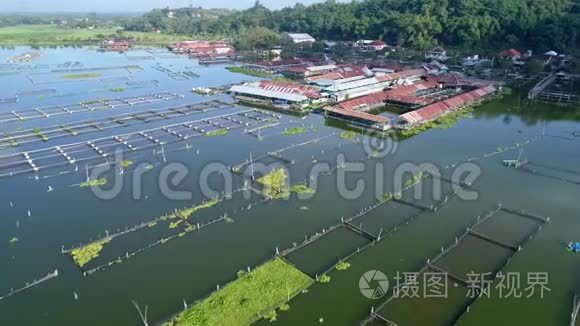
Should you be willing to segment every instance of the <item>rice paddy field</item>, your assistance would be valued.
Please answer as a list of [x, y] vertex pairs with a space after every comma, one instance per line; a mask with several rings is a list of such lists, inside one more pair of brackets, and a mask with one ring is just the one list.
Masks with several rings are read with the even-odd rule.
[[[0, 28], [0, 44], [9, 46], [12, 45], [25, 45], [29, 44], [48, 45], [75, 44], [80, 44], [98, 41], [100, 38], [117, 34], [115, 29], [71, 29], [50, 25], [20, 25]], [[136, 39], [142, 44], [161, 44], [170, 42], [174, 42], [187, 39], [187, 37], [153, 33], [135, 32], [125, 32], [124, 35]]]
[[[360, 325], [385, 325], [381, 319], [369, 319], [371, 311], [399, 325], [569, 325], [574, 295], [580, 291], [578, 254], [565, 250], [569, 242], [580, 241], [580, 150], [578, 108], [563, 108], [518, 102], [514, 95], [486, 103], [451, 128], [430, 130], [382, 148], [366, 131], [361, 134], [316, 114], [300, 117], [238, 105], [227, 95], [199, 96], [191, 88], [219, 86], [260, 78], [229, 72], [225, 66], [201, 66], [195, 61], [152, 47], [125, 53], [100, 53], [90, 48], [44, 48], [17, 47], [0, 50], [0, 139], [0, 259], [3, 268], [0, 280], [0, 325], [141, 325], [144, 312], [150, 325]], [[497, 294], [472, 300], [466, 297], [470, 291], [464, 281], [470, 273], [522, 273], [522, 292], [528, 285], [528, 272], [545, 273], [549, 276], [544, 296], [499, 298]], [[424, 273], [447, 270], [447, 298], [401, 298], [389, 300], [400, 273]], [[367, 298], [359, 289], [361, 277], [372, 269], [383, 272], [390, 286], [377, 298]], [[9, 63], [9, 59], [34, 50], [42, 54], [30, 63]], [[427, 165], [432, 173], [407, 170], [402, 181], [395, 177], [408, 165]], [[518, 169], [504, 166], [503, 160], [519, 158], [527, 163]], [[453, 182], [457, 176], [471, 196], [464, 196]], [[481, 171], [480, 176], [470, 181], [462, 169]], [[360, 164], [354, 173], [347, 163]], [[495, 287], [500, 279], [489, 278]]]

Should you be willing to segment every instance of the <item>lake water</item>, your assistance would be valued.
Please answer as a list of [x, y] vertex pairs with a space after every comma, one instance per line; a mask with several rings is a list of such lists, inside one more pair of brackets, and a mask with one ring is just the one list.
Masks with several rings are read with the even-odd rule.
[[[340, 138], [342, 130], [315, 113], [305, 118], [282, 115], [276, 125], [268, 126], [270, 122], [252, 122], [251, 126], [232, 129], [226, 136], [198, 137], [125, 153], [135, 163], [120, 176], [118, 169], [104, 174], [111, 182], [116, 177], [124, 181], [119, 194], [112, 199], [102, 199], [78, 184], [86, 180], [86, 170], [106, 161], [100, 158], [49, 168], [58, 159], [46, 159], [47, 168], [31, 173], [0, 178], [0, 296], [40, 278], [57, 268], [60, 276], [0, 301], [0, 325], [140, 325], [140, 318], [131, 301], [148, 306], [149, 321], [161, 321], [183, 309], [183, 303], [202, 299], [219, 285], [232, 281], [239, 270], [259, 265], [274, 255], [276, 248], [286, 248], [376, 203], [376, 194], [393, 190], [394, 171], [404, 163], [432, 163], [444, 176], [451, 176], [468, 159], [482, 171], [474, 185], [478, 198], [472, 201], [454, 197], [436, 212], [419, 214], [387, 237], [350, 259], [351, 269], [330, 272], [331, 283], [316, 284], [290, 302], [290, 311], [278, 313], [278, 325], [355, 325], [368, 316], [371, 308], [380, 306], [381, 300], [366, 299], [359, 290], [359, 279], [367, 270], [380, 270], [391, 279], [398, 273], [417, 271], [477, 219], [499, 205], [550, 217], [550, 222], [515, 255], [505, 272], [522, 272], [522, 288], [528, 271], [549, 274], [549, 288], [544, 297], [478, 299], [460, 320], [460, 325], [562, 325], [568, 323], [574, 294], [580, 290], [578, 257], [564, 248], [571, 241], [580, 241], [580, 150], [580, 139], [572, 133], [580, 131], [579, 108], [562, 108], [526, 103], [513, 96], [478, 107], [471, 118], [462, 119], [453, 128], [432, 130], [396, 143], [396, 150], [381, 157], [365, 148], [366, 140], [354, 141]], [[184, 96], [160, 102], [1, 123], [0, 133], [7, 134], [78, 122], [103, 121], [118, 116], [199, 103], [213, 99], [234, 103], [228, 96], [201, 97], [190, 91], [194, 87], [218, 86], [254, 78], [228, 72], [224, 66], [202, 66], [184, 57], [171, 58], [162, 48], [126, 54], [97, 52], [89, 48], [42, 48], [39, 60], [2, 67], [0, 98], [20, 97], [18, 103], [0, 103], [0, 112], [29, 112], [34, 109], [171, 92]], [[341, 154], [347, 162], [364, 163], [364, 171], [345, 174], [347, 187], [353, 190], [358, 179], [365, 182], [364, 192], [354, 199], [345, 199], [338, 188], [338, 172], [320, 175], [314, 198], [269, 201], [258, 205], [259, 198], [235, 193], [232, 198], [193, 215], [191, 221], [204, 224], [227, 213], [233, 223], [218, 223], [143, 251], [121, 263], [86, 276], [62, 250], [138, 224], [206, 200], [198, 183], [207, 166], [232, 167], [251, 158], [258, 164], [287, 162], [266, 154], [319, 138], [314, 142], [282, 151], [280, 156], [295, 163], [288, 167], [291, 183], [306, 181], [313, 166], [325, 163], [334, 168]], [[7, 146], [0, 151], [3, 156], [100, 139], [243, 112], [249, 108], [225, 104], [222, 109], [132, 125]], [[387, 309], [399, 325], [445, 325], [463, 308], [463, 291], [455, 290], [448, 301], [399, 303]], [[313, 273], [368, 241], [340, 231], [324, 242], [324, 237], [310, 252], [297, 254], [294, 259]], [[114, 239], [87, 268], [105, 264], [180, 230], [158, 225]], [[448, 256], [446, 264], [462, 271], [479, 270], [490, 259], [493, 266], [505, 256], [471, 242], [460, 251], [460, 261]], [[391, 228], [418, 212], [395, 203], [367, 214], [362, 221], [372, 234]], [[182, 163], [189, 172], [184, 181], [170, 188], [192, 192], [191, 199], [167, 199], [159, 185], [159, 174], [168, 163]], [[520, 240], [521, 235], [511, 236], [520, 224], [492, 222], [480, 229], [507, 242]], [[23, 47], [0, 50], [0, 63], [31, 49]], [[519, 157], [530, 162], [524, 169], [507, 168], [501, 161]], [[141, 163], [153, 166], [144, 172], [138, 187], [132, 184]], [[283, 135], [284, 130], [294, 127], [307, 127], [305, 134]], [[224, 190], [220, 176], [214, 174], [209, 181], [214, 188]], [[191, 71], [201, 77], [188, 79], [172, 74]], [[63, 77], [72, 74], [98, 74], [85, 79]], [[240, 175], [233, 176], [233, 189], [243, 185]], [[259, 137], [244, 132], [262, 126]], [[416, 201], [426, 205], [438, 202], [425, 198]], [[522, 223], [521, 230], [530, 230], [529, 223]], [[63, 69], [85, 69], [71, 72], [55, 71]], [[137, 188], [141, 193], [138, 199], [133, 198]]]

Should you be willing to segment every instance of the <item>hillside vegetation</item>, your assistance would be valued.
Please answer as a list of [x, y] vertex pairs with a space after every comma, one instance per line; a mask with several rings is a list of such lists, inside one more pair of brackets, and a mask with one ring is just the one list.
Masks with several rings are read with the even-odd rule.
[[317, 38], [334, 40], [383, 39], [390, 44], [423, 49], [427, 49], [436, 45], [444, 45], [477, 49], [512, 47], [528, 47], [540, 50], [552, 49], [561, 52], [576, 52], [580, 46], [580, 0], [553, 0], [547, 1], [507, 0], [367, 0], [344, 3], [329, 0], [325, 2], [307, 6], [298, 4], [291, 8], [272, 11], [257, 2], [252, 8], [242, 11], [193, 14], [186, 10], [179, 11], [155, 10], [141, 17], [128, 21], [126, 27], [131, 30], [142, 31], [160, 30], [172, 34], [244, 35], [257, 28], [264, 28], [277, 32], [288, 31], [309, 33]]

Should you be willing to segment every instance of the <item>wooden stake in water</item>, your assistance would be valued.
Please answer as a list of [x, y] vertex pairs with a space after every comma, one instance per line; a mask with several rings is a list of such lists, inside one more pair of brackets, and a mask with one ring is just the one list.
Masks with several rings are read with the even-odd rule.
[[252, 154], [250, 151], [250, 158], [251, 174], [252, 180], [254, 180], [254, 172], [253, 161]]
[[144, 326], [148, 326], [147, 317], [148, 307], [146, 304], [144, 313], [142, 313], [139, 306], [136, 301], [133, 300], [132, 302], [138, 313], [142, 321]]
[[162, 142], [161, 146], [163, 161], [165, 164], [167, 160], [166, 159], [164, 148], [164, 146]]

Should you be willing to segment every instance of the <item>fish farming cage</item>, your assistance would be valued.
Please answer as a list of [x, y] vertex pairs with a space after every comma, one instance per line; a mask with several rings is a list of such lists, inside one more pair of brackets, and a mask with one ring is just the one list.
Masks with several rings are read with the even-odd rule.
[[14, 104], [19, 102], [19, 97], [11, 97], [9, 98], [0, 98], [0, 105], [3, 104]]
[[68, 61], [67, 62], [60, 64], [57, 65], [57, 68], [61, 69], [64, 68], [79, 68], [84, 66], [85, 65], [78, 61], [74, 62]]
[[131, 72], [135, 72], [144, 71], [142, 67], [138, 65], [123, 65], [121, 66], [110, 66], [98, 67], [76, 68], [56, 69], [49, 71], [52, 73], [64, 73], [79, 72], [77, 73], [86, 72], [106, 71], [109, 70], [126, 70]]
[[35, 60], [42, 56], [42, 52], [34, 51], [29, 51], [31, 52], [26, 52], [16, 55], [6, 60], [10, 63], [17, 63], [30, 62]]
[[92, 68], [82, 69], [84, 68], [72, 69], [62, 69], [38, 72], [27, 72], [26, 77], [32, 84], [39, 85], [47, 85], [78, 82], [96, 81], [107, 82], [117, 80], [127, 80], [135, 75], [135, 73], [142, 71], [142, 68], [122, 67], [113, 67], [100, 69]]
[[[338, 263], [346, 260], [370, 247], [383, 238], [399, 230], [401, 226], [409, 223], [426, 211], [414, 207], [387, 200], [378, 202], [372, 206], [364, 209], [358, 214], [346, 219], [342, 217], [339, 223], [324, 229], [310, 236], [305, 236], [303, 242], [294, 244], [290, 247], [278, 253], [305, 273], [315, 278], [328, 272], [335, 268]], [[366, 228], [363, 221], [371, 226]], [[411, 187], [404, 191], [411, 191]]]
[[[470, 293], [468, 287], [454, 279], [450, 275], [442, 274], [434, 269], [428, 268], [419, 274], [407, 274], [406, 277], [411, 278], [415, 278], [407, 288], [400, 290], [401, 292], [378, 310], [374, 310], [369, 321], [364, 324], [366, 325], [454, 325], [454, 321], [458, 318], [458, 306], [462, 309], [466, 308], [466, 299]], [[411, 311], [416, 311], [419, 306], [422, 313], [408, 313]], [[441, 287], [436, 287], [427, 282], [436, 282]], [[402, 278], [406, 275], [399, 275], [398, 277]], [[442, 298], [441, 292], [446, 297]]]
[[283, 254], [283, 257], [303, 272], [315, 279], [331, 270], [338, 262], [355, 253], [359, 252], [364, 248], [372, 243], [375, 239], [365, 234], [355, 231], [350, 227], [346, 225], [339, 225], [324, 230], [312, 236], [313, 239], [305, 245], [295, 250]]
[[151, 60], [155, 60], [155, 57], [153, 56], [131, 56], [127, 55], [127, 59], [133, 61], [140, 61]]
[[147, 80], [145, 81], [134, 81], [126, 82], [125, 84], [128, 86], [136, 87], [145, 86], [156, 86], [160, 83], [159, 82], [158, 80]]
[[58, 270], [54, 270], [54, 271], [47, 274], [43, 277], [42, 278], [27, 282], [26, 285], [18, 288], [12, 287], [14, 288], [11, 288], [10, 292], [0, 295], [0, 301], [1, 301], [27, 290], [58, 277], [59, 273], [58, 274]]
[[158, 64], [153, 67], [156, 71], [157, 70], [161, 72], [168, 73], [172, 73], [174, 72], [170, 69], [159, 64]]
[[551, 179], [560, 181], [571, 184], [580, 185], [580, 170], [569, 169], [564, 167], [560, 167], [533, 161], [525, 161], [520, 163], [516, 168], [526, 173]]
[[[427, 298], [423, 297], [400, 299], [411, 286], [420, 286], [420, 282], [416, 284], [410, 282], [399, 284], [399, 287], [394, 289], [392, 294], [378, 309], [374, 309], [368, 320], [363, 323], [380, 321], [384, 324], [423, 324], [422, 320], [434, 320], [439, 324], [456, 324], [480, 295], [485, 295], [482, 288], [478, 288], [474, 280], [493, 282], [496, 278], [499, 272], [507, 268], [513, 258], [527, 241], [531, 240], [535, 234], [541, 230], [543, 224], [549, 222], [549, 218], [540, 216], [523, 211], [506, 208], [500, 206], [482, 217], [478, 217], [474, 225], [470, 227], [447, 248], [442, 248], [436, 257], [427, 260], [427, 264], [415, 274], [420, 276], [436, 274], [440, 276], [445, 276], [447, 284], [446, 290], [450, 292], [448, 297]], [[430, 312], [424, 316], [405, 315], [404, 311], [411, 311], [417, 307], [434, 307], [426, 310]], [[473, 292], [466, 294], [468, 290]]]
[[177, 107], [148, 110], [137, 113], [120, 115], [98, 120], [90, 120], [65, 124], [61, 124], [47, 127], [15, 131], [16, 132], [5, 133], [0, 138], [0, 147], [17, 147], [21, 145], [33, 143], [44, 142], [65, 137], [74, 137], [80, 135], [123, 127], [125, 127], [182, 117], [215, 111], [228, 107], [227, 103], [217, 100], [213, 100], [206, 102]]
[[10, 64], [2, 63], [4, 64], [0, 64], [0, 71], [9, 70], [13, 70], [17, 68], [17, 65], [9, 63]]
[[[248, 116], [253, 116], [252, 110], [247, 110], [186, 122], [182, 122], [146, 130], [88, 141], [58, 146], [27, 152], [23, 152], [0, 157], [0, 177], [10, 177], [18, 174], [36, 172], [66, 165], [74, 165], [80, 162], [98, 159], [107, 160], [113, 156], [120, 148], [122, 152], [133, 152], [186, 140], [198, 136], [207, 136], [209, 132], [220, 130], [243, 129], [248, 125], [239, 123], [232, 125], [230, 118], [243, 119]], [[252, 119], [250, 126], [268, 122], [268, 120], [260, 120]], [[275, 115], [271, 115], [271, 119], [276, 119]]]
[[174, 100], [184, 97], [178, 94], [166, 92], [143, 95], [110, 99], [99, 99], [87, 101], [76, 104], [51, 106], [25, 110], [5, 112], [0, 112], [0, 122], [27, 121], [32, 119], [47, 118], [57, 116], [68, 115], [81, 112], [115, 109], [145, 104], [155, 103]]
[[199, 75], [191, 71], [184, 71], [180, 72], [168, 72], [167, 75], [171, 78], [175, 79], [176, 80], [188, 80], [201, 77]]
[[411, 206], [398, 203], [393, 201], [389, 201], [384, 204], [373, 211], [351, 220], [348, 222], [359, 229], [369, 233], [376, 237], [397, 229], [403, 225], [407, 224], [424, 212], [424, 210]]
[[18, 97], [33, 96], [48, 96], [53, 95], [57, 93], [56, 89], [51, 88], [47, 89], [33, 90], [20, 92], [16, 94]]
[[[394, 198], [394, 200], [402, 204], [415, 207], [427, 211], [437, 211], [456, 195], [454, 188], [453, 181], [437, 174], [425, 172], [423, 175], [423, 180], [413, 187], [413, 191], [404, 191], [400, 197]], [[402, 186], [405, 187], [414, 180], [411, 179], [406, 179]]]
[[223, 193], [217, 198], [206, 201], [194, 206], [175, 209], [154, 218], [150, 217], [140, 222], [111, 230], [105, 231], [83, 242], [67, 248], [60, 248], [63, 254], [72, 256], [75, 250], [82, 249], [96, 243], [105, 243], [99, 255], [80, 268], [84, 275], [92, 274], [106, 269], [113, 265], [122, 263], [139, 254], [145, 253], [148, 249], [161, 246], [169, 241], [185, 237], [194, 232], [204, 231], [211, 227], [215, 227], [221, 224], [233, 222], [232, 216], [236, 216], [242, 211], [249, 210], [253, 206], [258, 205], [264, 201], [254, 196], [248, 201], [243, 188], [240, 188], [227, 195]]

